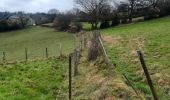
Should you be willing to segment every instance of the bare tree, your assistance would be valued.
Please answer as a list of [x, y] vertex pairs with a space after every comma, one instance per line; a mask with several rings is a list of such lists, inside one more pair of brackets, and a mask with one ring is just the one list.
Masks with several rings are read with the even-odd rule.
[[104, 15], [108, 15], [106, 13], [110, 12], [111, 5], [110, 4], [110, 0], [75, 0], [76, 5], [77, 3], [77, 8], [78, 8], [80, 13], [83, 18], [84, 19], [88, 19], [88, 20], [91, 24], [92, 25], [92, 29], [96, 29], [98, 25], [98, 24], [104, 16]]
[[28, 23], [29, 19], [23, 12], [18, 12], [18, 15], [20, 23], [22, 28], [25, 28]]
[[129, 6], [128, 10], [129, 16], [129, 22], [132, 22], [133, 15], [135, 10], [139, 8], [140, 6], [141, 8], [142, 2], [144, 0], [128, 0]]
[[148, 7], [155, 4], [157, 1], [158, 0], [127, 0], [128, 2], [128, 6], [129, 4], [128, 9], [129, 22], [132, 22], [132, 19], [136, 10]]
[[74, 17], [74, 15], [70, 13], [65, 13], [67, 14], [61, 14], [57, 15], [57, 16], [54, 21], [54, 26], [57, 30], [62, 31], [66, 31], [69, 27], [70, 24]]

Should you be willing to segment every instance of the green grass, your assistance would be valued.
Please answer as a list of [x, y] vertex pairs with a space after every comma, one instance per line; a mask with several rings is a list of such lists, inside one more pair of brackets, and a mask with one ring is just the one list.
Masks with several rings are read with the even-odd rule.
[[[92, 29], [92, 27], [90, 23], [86, 22], [82, 22], [83, 28], [83, 29], [87, 31], [91, 31]], [[100, 24], [99, 22], [98, 27], [99, 29]]]
[[90, 24], [87, 22], [83, 22], [82, 21], [83, 29], [88, 31], [91, 30], [91, 24]]
[[40, 58], [44, 58], [45, 56], [45, 48], [48, 48], [49, 56], [58, 56], [60, 52], [60, 42], [62, 45], [62, 50], [64, 54], [68, 54], [74, 47], [75, 38], [74, 37], [72, 34], [64, 32], [58, 32], [51, 28], [37, 26], [35, 27], [28, 27], [30, 28], [15, 31], [7, 32], [0, 33], [0, 41], [1, 39], [0, 46], [0, 58], [2, 58], [2, 52], [6, 52], [6, 58], [8, 61], [15, 60], [24, 60], [25, 58], [25, 48], [29, 49], [28, 50], [28, 58], [31, 59]]
[[67, 85], [64, 85], [64, 81], [66, 76], [67, 69], [66, 71], [68, 65], [66, 61], [61, 59], [48, 59], [50, 60], [42, 61], [38, 61], [26, 63], [19, 63], [14, 65], [10, 65], [0, 66], [0, 100], [55, 100], [55, 98], [60, 99], [58, 100], [65, 99], [66, 99], [67, 95]]
[[[169, 92], [170, 94], [170, 84], [169, 86], [170, 81], [169, 77], [170, 71], [170, 23], [170, 17], [164, 17], [166, 18], [162, 18], [133, 24], [122, 25], [112, 28], [101, 30], [104, 35], [111, 36], [112, 38], [110, 41], [110, 43], [106, 43], [109, 56], [112, 61], [112, 62], [117, 64], [117, 72], [121, 74], [126, 74], [129, 79], [134, 83], [135, 88], [136, 88], [140, 91], [145, 94], [146, 98], [151, 97], [151, 93], [147, 84], [144, 80], [146, 80], [144, 75], [143, 74], [139, 74], [143, 72], [139, 61], [136, 52], [137, 50], [141, 50], [144, 52], [146, 63], [153, 79], [154, 84], [157, 89], [158, 94], [161, 100], [168, 100], [168, 98], [170, 98]], [[159, 79], [155, 79], [155, 74], [158, 73], [162, 74], [162, 75]], [[163, 86], [157, 82], [160, 78], [164, 80]]]

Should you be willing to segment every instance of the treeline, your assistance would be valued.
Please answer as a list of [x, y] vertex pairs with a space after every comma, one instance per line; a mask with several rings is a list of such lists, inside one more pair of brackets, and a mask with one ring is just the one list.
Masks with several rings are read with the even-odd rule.
[[52, 23], [54, 19], [56, 16], [56, 14], [52, 13], [53, 14], [39, 13], [32, 14], [32, 13], [17, 12], [13, 13], [7, 12], [0, 12], [0, 32], [14, 30], [25, 28], [28, 26], [32, 26], [39, 25], [47, 23]]
[[98, 28], [105, 29], [103, 28], [113, 27], [119, 25], [121, 22], [121, 24], [125, 24], [132, 23], [134, 18], [139, 19], [136, 21], [141, 21], [148, 20], [161, 17], [170, 15], [170, 1], [168, 0], [126, 0], [123, 2], [118, 2], [115, 0], [74, 0], [76, 7], [75, 9], [66, 13], [61, 13], [57, 16], [56, 17], [54, 21], [54, 26], [57, 30], [62, 31], [67, 31], [76, 32], [81, 30], [82, 29], [82, 25], [81, 22], [87, 22], [91, 24], [91, 28], [93, 29], [97, 29], [99, 25], [100, 27]]
[[[111, 0], [75, 0], [75, 4], [77, 5], [77, 12], [79, 20], [79, 21], [83, 21], [91, 23], [92, 29], [96, 29], [99, 23], [100, 23], [100, 28], [106, 28], [111, 26], [115, 26], [119, 24], [120, 23], [124, 24], [133, 22], [132, 18], [143, 17], [145, 21], [146, 20], [150, 20], [151, 19], [165, 16], [170, 15], [170, 0], [126, 0], [123, 2], [118, 2]], [[109, 22], [113, 21], [112, 22], [112, 23]]]

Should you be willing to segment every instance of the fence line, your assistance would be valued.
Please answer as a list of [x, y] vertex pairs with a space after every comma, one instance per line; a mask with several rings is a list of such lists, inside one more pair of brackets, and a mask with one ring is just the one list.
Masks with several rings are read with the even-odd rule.
[[[69, 61], [69, 100], [73, 99], [72, 98], [72, 76], [73, 76], [75, 76], [74, 77], [78, 75], [79, 71], [78, 72], [79, 68], [78, 65], [80, 60], [81, 52], [85, 49], [86, 43], [87, 43], [85, 37], [87, 36], [84, 34], [80, 34], [81, 36], [80, 35], [80, 40], [78, 42], [78, 47], [77, 45], [71, 54], [70, 52]], [[72, 71], [73, 73], [73, 75], [72, 75]]]
[[[70, 50], [69, 51], [73, 50], [73, 48], [62, 49], [61, 43], [60, 43], [57, 50], [56, 50], [57, 52], [56, 53], [54, 52], [55, 50], [54, 49], [51, 53], [52, 55], [50, 56], [49, 48], [46, 47], [45, 49], [38, 49], [38, 55], [37, 53], [33, 54], [31, 54], [32, 52], [33, 51], [27, 48], [24, 48], [23, 51], [24, 52], [19, 54], [21, 55], [11, 56], [9, 55], [13, 52], [7, 52], [3, 51], [1, 57], [0, 65], [7, 64], [15, 64], [17, 62], [22, 62], [20, 63], [24, 62], [28, 62], [30, 59], [30, 61], [33, 60], [43, 59], [47, 59], [51, 57], [57, 57], [66, 56], [70, 53], [66, 53], [66, 51]], [[57, 55], [54, 55], [55, 53]], [[36, 49], [35, 51], [37, 51]], [[44, 50], [44, 54], [43, 52]]]

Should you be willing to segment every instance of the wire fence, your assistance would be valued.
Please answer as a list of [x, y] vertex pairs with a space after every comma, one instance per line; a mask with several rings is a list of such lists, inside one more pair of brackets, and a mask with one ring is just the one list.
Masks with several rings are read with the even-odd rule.
[[52, 57], [59, 57], [61, 55], [67, 56], [68, 54], [74, 50], [74, 46], [73, 45], [71, 46], [63, 46], [63, 44], [59, 43], [57, 43], [56, 46], [51, 46], [47, 47], [49, 46], [29, 48], [26, 47], [20, 48], [19, 49], [15, 51], [5, 50], [7, 51], [3, 50], [5, 51], [0, 51], [0, 64], [7, 63], [21, 62], [29, 60], [44, 59]]

